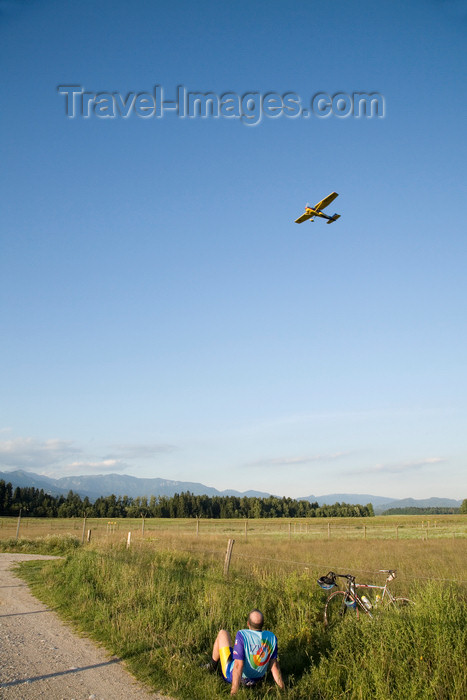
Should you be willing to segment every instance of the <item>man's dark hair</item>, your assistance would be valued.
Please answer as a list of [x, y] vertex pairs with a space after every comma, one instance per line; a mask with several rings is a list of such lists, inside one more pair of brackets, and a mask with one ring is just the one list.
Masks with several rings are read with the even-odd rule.
[[259, 610], [255, 609], [250, 612], [248, 618], [248, 622], [250, 627], [254, 630], [261, 631], [263, 627], [264, 621], [264, 616]]

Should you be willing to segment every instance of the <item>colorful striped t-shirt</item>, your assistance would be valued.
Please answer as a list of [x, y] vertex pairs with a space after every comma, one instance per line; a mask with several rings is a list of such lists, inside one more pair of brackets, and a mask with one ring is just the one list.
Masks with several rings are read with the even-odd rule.
[[244, 660], [242, 678], [257, 680], [261, 679], [267, 671], [269, 662], [277, 658], [277, 637], [271, 632], [266, 630], [259, 631], [248, 629], [239, 630], [236, 636], [233, 652], [233, 659]]

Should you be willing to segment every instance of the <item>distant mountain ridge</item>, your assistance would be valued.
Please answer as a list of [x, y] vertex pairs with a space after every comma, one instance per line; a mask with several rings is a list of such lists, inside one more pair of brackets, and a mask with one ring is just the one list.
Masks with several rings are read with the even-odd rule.
[[55, 496], [62, 495], [67, 495], [70, 490], [78, 494], [83, 498], [87, 496], [91, 500], [112, 495], [129, 497], [172, 496], [176, 493], [189, 491], [195, 495], [220, 496], [241, 496], [265, 498], [271, 494], [252, 490], [244, 492], [229, 489], [223, 491], [195, 482], [186, 482], [156, 478], [140, 478], [127, 475], [112, 474], [106, 475], [90, 475], [61, 477], [56, 479], [24, 471], [19, 470], [11, 472], [0, 472], [0, 479], [12, 483], [13, 487], [32, 487], [43, 490]]
[[[0, 472], [0, 479], [12, 483], [12, 487], [33, 487], [55, 496], [67, 495], [70, 490], [93, 501], [102, 496], [127, 496], [132, 498], [158, 496], [172, 496], [177, 493], [190, 491], [193, 495], [250, 497], [267, 498], [272, 494], [251, 490], [241, 492], [230, 489], [220, 491], [197, 482], [188, 482], [154, 478], [141, 478], [120, 474], [72, 476], [55, 479], [22, 470], [7, 472]], [[397, 499], [366, 494], [357, 494], [335, 493], [317, 497], [313, 495], [296, 499], [316, 502], [320, 505], [331, 505], [337, 502], [364, 505], [372, 503], [376, 514], [391, 508], [418, 507], [459, 507], [463, 501], [436, 497], [425, 499]]]
[[[386, 505], [389, 502], [395, 502], [395, 499], [367, 494], [356, 494], [337, 493], [333, 494], [328, 494], [324, 496], [317, 497], [312, 495], [305, 497], [301, 497], [296, 500], [306, 500], [312, 502], [317, 501], [320, 506], [325, 504], [329, 505], [338, 502], [343, 502], [353, 504], [358, 504], [365, 505], [371, 502], [374, 508], [378, 506]], [[355, 499], [349, 501], [349, 498]]]

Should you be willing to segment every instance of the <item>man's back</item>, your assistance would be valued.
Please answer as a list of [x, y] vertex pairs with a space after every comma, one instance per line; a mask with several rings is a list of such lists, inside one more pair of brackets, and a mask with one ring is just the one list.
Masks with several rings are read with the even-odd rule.
[[272, 632], [265, 630], [260, 631], [249, 629], [243, 629], [238, 632], [235, 639], [235, 643], [233, 651], [233, 660], [239, 659], [244, 661], [243, 673], [242, 677], [251, 679], [259, 679], [264, 676], [268, 668], [269, 662], [277, 657], [277, 638]]

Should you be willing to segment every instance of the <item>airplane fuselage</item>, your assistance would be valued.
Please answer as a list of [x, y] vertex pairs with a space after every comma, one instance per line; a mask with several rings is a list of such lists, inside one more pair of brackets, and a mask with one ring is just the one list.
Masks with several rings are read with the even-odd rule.
[[314, 209], [310, 207], [306, 207], [305, 210], [305, 214], [312, 216], [317, 216], [330, 220], [334, 217], [332, 217], [326, 214], [319, 209]]

